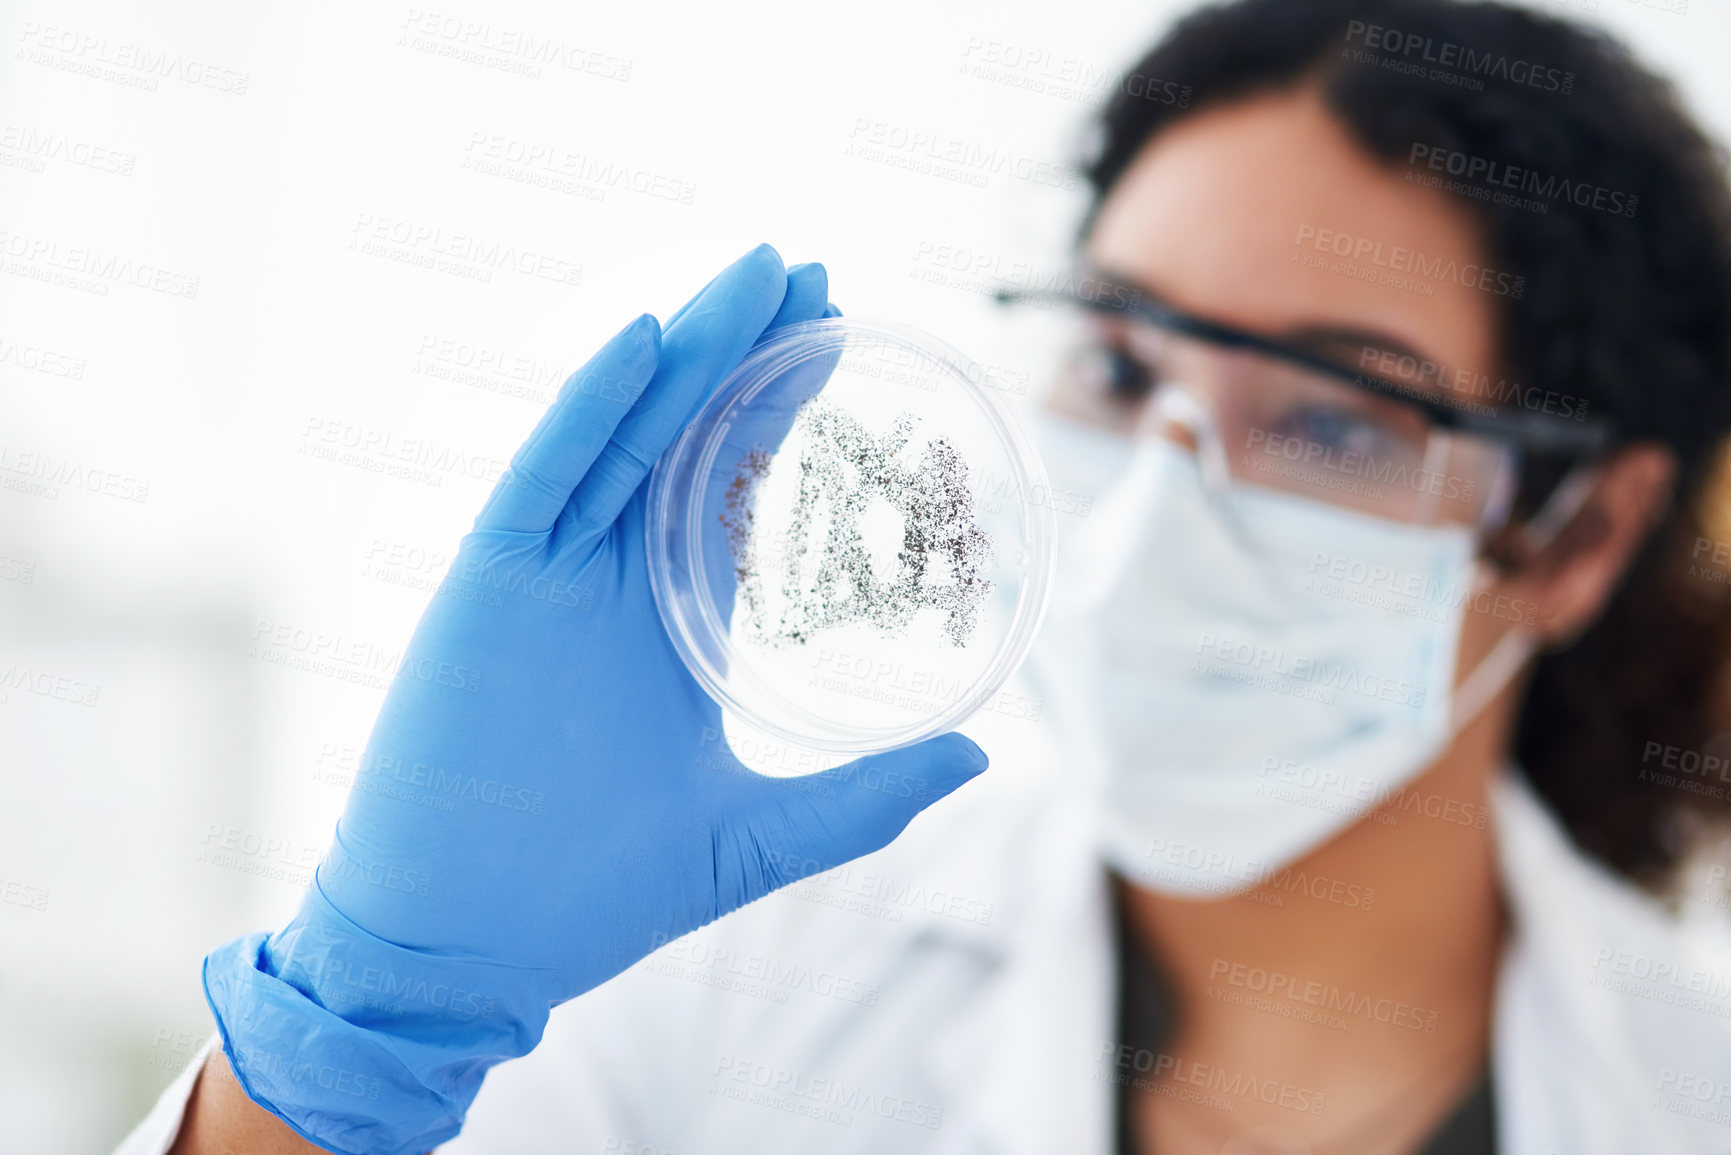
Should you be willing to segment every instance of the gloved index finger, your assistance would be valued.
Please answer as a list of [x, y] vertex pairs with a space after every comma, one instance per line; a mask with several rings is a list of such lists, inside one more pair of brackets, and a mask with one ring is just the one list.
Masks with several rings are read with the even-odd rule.
[[654, 316], [645, 313], [629, 324], [569, 378], [526, 442], [520, 447], [477, 518], [475, 530], [542, 532], [550, 529], [573, 492], [648, 385], [659, 361], [661, 333]]
[[787, 273], [787, 283], [784, 298], [775, 316], [764, 329], [764, 337], [784, 326], [814, 319], [823, 315], [826, 305], [828, 293], [827, 271], [820, 262], [808, 262], [791, 267]]

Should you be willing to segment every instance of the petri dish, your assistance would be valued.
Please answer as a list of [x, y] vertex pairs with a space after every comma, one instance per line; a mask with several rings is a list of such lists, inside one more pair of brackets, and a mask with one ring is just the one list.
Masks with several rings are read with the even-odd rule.
[[1045, 612], [1052, 574], [1054, 522], [1044, 468], [1031, 441], [985, 369], [937, 337], [892, 321], [828, 318], [784, 327], [757, 343], [657, 464], [651, 477], [646, 523], [648, 569], [658, 610], [674, 647], [703, 689], [736, 720], [798, 747], [853, 756], [897, 748], [946, 732], [992, 701], [1026, 655]]

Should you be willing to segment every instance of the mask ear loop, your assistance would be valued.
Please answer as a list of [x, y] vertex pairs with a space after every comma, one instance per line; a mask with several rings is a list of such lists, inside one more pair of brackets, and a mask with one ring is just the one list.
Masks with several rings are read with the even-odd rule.
[[1505, 632], [1453, 691], [1451, 698], [1450, 733], [1454, 735], [1465, 729], [1502, 690], [1525, 664], [1537, 647], [1536, 639], [1518, 624]]
[[[1538, 648], [1538, 638], [1517, 624], [1506, 631], [1458, 685], [1452, 695], [1450, 733], [1457, 734], [1470, 724], [1519, 672]], [[1546, 549], [1582, 509], [1598, 479], [1599, 467], [1595, 461], [1576, 465], [1557, 486], [1540, 510], [1515, 532], [1522, 549], [1530, 555]], [[1508, 488], [1514, 489], [1511, 475]]]

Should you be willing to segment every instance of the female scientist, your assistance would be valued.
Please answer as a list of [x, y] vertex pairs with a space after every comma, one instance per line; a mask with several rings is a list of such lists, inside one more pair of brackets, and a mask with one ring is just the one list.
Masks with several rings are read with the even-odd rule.
[[[169, 1091], [123, 1151], [367, 1153], [1118, 1152], [1584, 1155], [1731, 1150], [1731, 963], [1722, 870], [1704, 856], [1724, 811], [1728, 532], [1715, 488], [1731, 413], [1731, 214], [1720, 160], [1660, 83], [1604, 38], [1528, 11], [1445, 0], [1241, 0], [1187, 18], [1134, 71], [1102, 114], [1077, 277], [1005, 295], [1074, 313], [1079, 347], [1049, 397], [1045, 452], [1057, 486], [1095, 499], [1062, 543], [1057, 598], [1030, 677], [1049, 728], [1010, 718], [980, 730], [999, 766], [885, 849], [919, 811], [983, 770], [985, 754], [955, 733], [826, 773], [822, 788], [744, 772], [719, 745], [720, 717], [663, 635], [642, 558], [645, 475], [718, 381], [767, 329], [832, 313], [824, 270], [754, 249], [669, 320], [634, 320], [566, 385], [479, 516], [448, 579], [509, 590], [502, 602], [433, 598], [371, 736], [366, 772], [394, 780], [431, 768], [502, 784], [447, 811], [357, 788], [299, 914], [283, 929], [219, 946], [202, 969], [221, 1044]], [[587, 613], [533, 592], [559, 582], [593, 591]]]

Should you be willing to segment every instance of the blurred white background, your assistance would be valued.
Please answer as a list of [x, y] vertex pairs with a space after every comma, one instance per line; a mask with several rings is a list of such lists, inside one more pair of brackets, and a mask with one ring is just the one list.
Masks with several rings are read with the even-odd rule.
[[[997, 365], [1010, 338], [977, 289], [1016, 266], [1060, 267], [1083, 199], [1073, 170], [1088, 116], [1120, 73], [1186, 2], [877, 2], [846, 7], [711, 0], [678, 6], [529, 3], [249, 5], [57, 2], [3, 5], [8, 54], [0, 79], [0, 921], [0, 1151], [103, 1151], [136, 1121], [210, 1028], [197, 977], [202, 953], [223, 939], [284, 921], [327, 838], [395, 657], [498, 470], [569, 370], [637, 311], [667, 315], [727, 261], [763, 239], [792, 261], [822, 259], [843, 310], [908, 320]], [[1689, 104], [1720, 139], [1731, 138], [1731, 10], [1715, 0], [1583, 0], [1551, 9], [1609, 25], [1682, 86]], [[527, 273], [486, 261], [499, 246], [514, 249]], [[549, 42], [572, 68], [523, 57]], [[435, 247], [468, 253], [429, 269]]]

